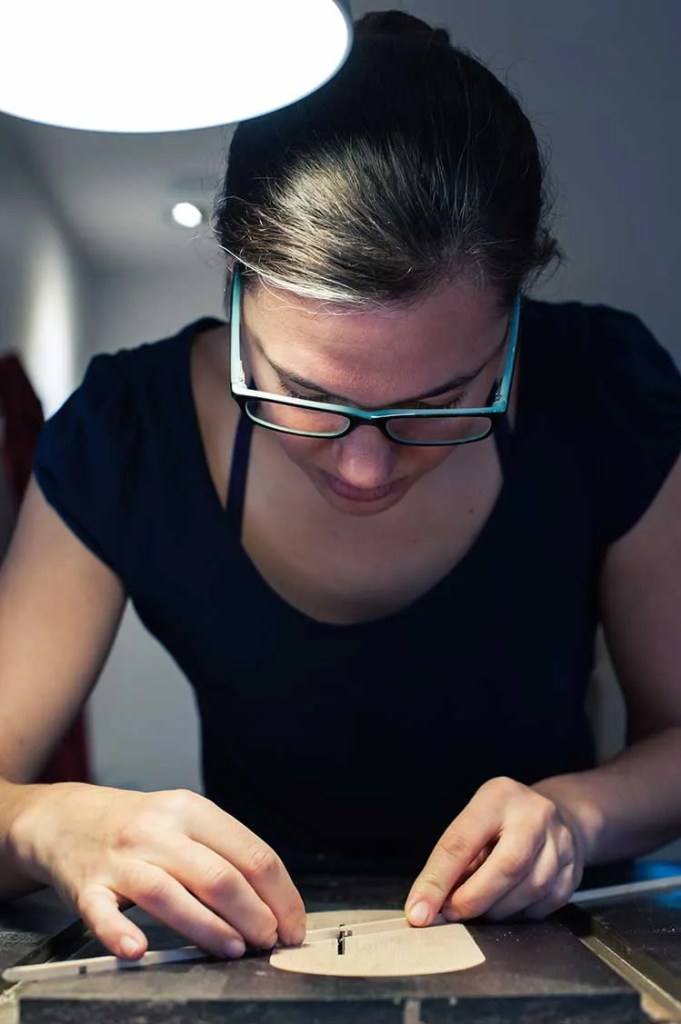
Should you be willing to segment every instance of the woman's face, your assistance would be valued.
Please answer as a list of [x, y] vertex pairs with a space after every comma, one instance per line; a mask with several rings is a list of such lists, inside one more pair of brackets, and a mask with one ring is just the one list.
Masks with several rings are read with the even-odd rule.
[[[438, 408], [456, 402], [462, 407], [485, 406], [493, 381], [501, 376], [509, 316], [499, 311], [495, 293], [462, 281], [442, 285], [411, 307], [363, 311], [339, 311], [329, 304], [262, 287], [244, 294], [242, 318], [242, 353], [259, 390], [370, 409], [393, 408]], [[288, 457], [305, 472], [326, 502], [342, 513], [361, 517], [378, 513], [396, 504], [418, 480], [461, 452], [461, 447], [411, 447], [392, 442], [373, 426], [363, 424], [344, 437], [333, 439], [302, 438], [281, 433], [271, 433]], [[473, 443], [480, 446], [491, 443], [487, 440]]]

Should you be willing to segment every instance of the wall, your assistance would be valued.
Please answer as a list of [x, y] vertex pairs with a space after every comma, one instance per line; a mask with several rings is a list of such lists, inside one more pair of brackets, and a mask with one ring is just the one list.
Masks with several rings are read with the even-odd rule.
[[0, 245], [0, 352], [16, 351], [21, 357], [47, 416], [54, 412], [77, 383], [79, 358], [82, 344], [82, 315], [85, 275], [77, 243], [62, 220], [45, 182], [23, 152], [11, 129], [11, 119], [0, 115]]

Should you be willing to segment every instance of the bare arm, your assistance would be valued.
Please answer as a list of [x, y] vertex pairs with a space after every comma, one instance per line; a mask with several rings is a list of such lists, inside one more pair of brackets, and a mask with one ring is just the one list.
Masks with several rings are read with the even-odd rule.
[[440, 909], [450, 921], [484, 915], [499, 921], [521, 912], [531, 918], [543, 918], [567, 902], [581, 879], [583, 866], [631, 857], [651, 850], [681, 834], [681, 457], [648, 511], [629, 533], [612, 545], [606, 557], [601, 580], [601, 612], [607, 640], [627, 704], [630, 747], [609, 762], [593, 770], [553, 777], [528, 787], [506, 778], [495, 778], [484, 784], [444, 833], [411, 890], [405, 907], [413, 924], [428, 924]]
[[601, 609], [606, 638], [627, 705], [629, 747], [608, 763], [592, 771], [544, 780], [535, 789], [568, 805], [580, 822], [587, 838], [586, 862], [595, 863], [642, 854], [681, 834], [681, 462], [680, 458], [655, 500], [638, 524], [608, 550], [601, 581]]
[[7, 561], [0, 575], [0, 898], [18, 895], [42, 883], [54, 885], [107, 947], [119, 956], [141, 956], [148, 942], [142, 930], [120, 912], [124, 904], [135, 903], [217, 956], [241, 956], [246, 942], [269, 949], [276, 941], [301, 942], [305, 931], [303, 902], [278, 854], [240, 822], [197, 793], [181, 791], [139, 793], [83, 784], [30, 784], [89, 693], [114, 638], [126, 600], [121, 581], [68, 530], [32, 482]]
[[23, 505], [17, 528], [0, 575], [0, 898], [36, 886], [12, 865], [6, 844], [8, 830], [28, 791], [24, 785], [34, 780], [87, 697], [112, 644], [126, 602], [119, 578], [78, 540], [49, 505], [33, 479]]

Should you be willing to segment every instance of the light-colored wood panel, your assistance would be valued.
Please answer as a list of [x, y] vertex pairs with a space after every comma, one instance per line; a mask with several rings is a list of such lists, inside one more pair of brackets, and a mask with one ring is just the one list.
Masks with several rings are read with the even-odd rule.
[[[343, 953], [339, 955], [337, 939], [304, 943], [301, 947], [276, 949], [269, 962], [276, 969], [318, 975], [365, 977], [387, 977], [444, 973], [468, 969], [484, 962], [485, 957], [465, 926], [460, 924], [442, 924], [431, 928], [413, 928], [408, 925], [400, 929], [365, 935], [351, 935], [345, 939]], [[332, 926], [350, 926], [354, 923], [379, 919], [392, 920], [403, 917], [402, 911], [360, 910], [340, 910], [308, 914], [307, 922], [308, 930]]]

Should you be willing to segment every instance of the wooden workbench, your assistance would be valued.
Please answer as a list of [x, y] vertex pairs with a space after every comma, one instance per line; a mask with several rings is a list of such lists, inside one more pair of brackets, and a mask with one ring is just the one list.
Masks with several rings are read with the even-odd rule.
[[[555, 916], [550, 921], [509, 924], [474, 923], [469, 929], [486, 956], [486, 963], [458, 973], [394, 978], [337, 978], [285, 973], [270, 967], [268, 954], [248, 955], [240, 961], [176, 964], [140, 970], [6, 986], [0, 1001], [0, 1024], [218, 1024], [355, 1024], [627, 1024], [643, 1024], [651, 1019], [681, 1022], [681, 889], [668, 893], [610, 901]], [[0, 969], [27, 958], [36, 960], [95, 955], [103, 951], [47, 890], [0, 908]], [[321, 875], [299, 880], [308, 911], [342, 907], [401, 908], [410, 884], [408, 879], [329, 876]], [[136, 911], [131, 912], [149, 932], [151, 949], [180, 945], [186, 941]], [[654, 874], [661, 866], [639, 865], [638, 874]], [[669, 873], [681, 872], [681, 865], [668, 865]]]

